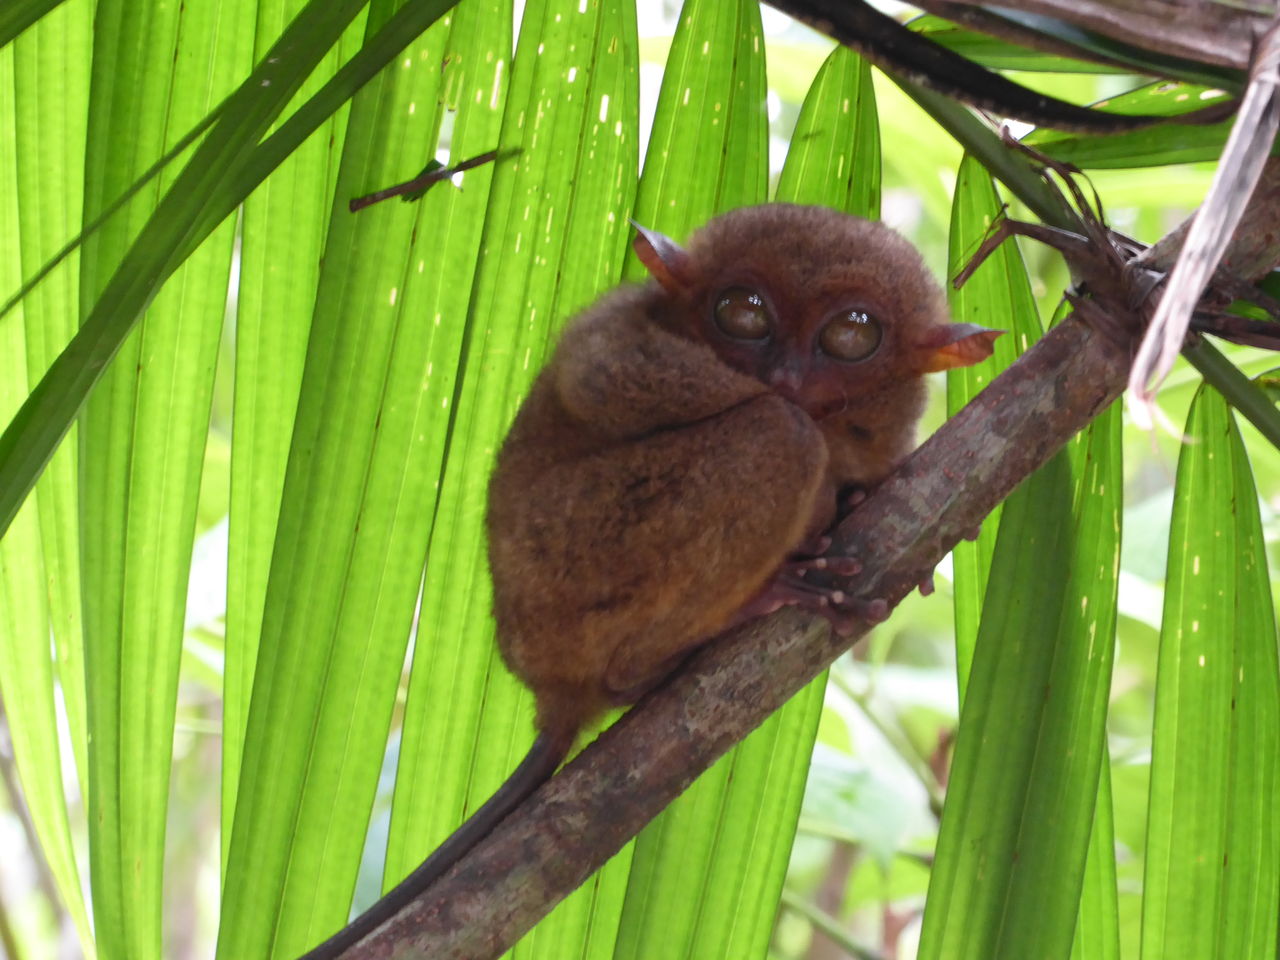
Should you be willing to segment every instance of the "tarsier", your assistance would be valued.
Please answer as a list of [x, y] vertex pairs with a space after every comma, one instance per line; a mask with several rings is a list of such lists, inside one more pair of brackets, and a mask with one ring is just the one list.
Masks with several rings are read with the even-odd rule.
[[912, 448], [925, 397], [924, 373], [977, 362], [990, 354], [997, 331], [949, 322], [942, 292], [909, 242], [881, 224], [818, 207], [772, 204], [736, 210], [708, 222], [685, 246], [641, 228], [634, 247], [653, 278], [645, 285], [616, 288], [572, 321], [520, 409], [498, 456], [489, 490], [488, 531], [498, 643], [508, 667], [535, 695], [539, 736], [522, 764], [492, 798], [410, 876], [353, 924], [307, 956], [316, 960], [337, 956], [427, 887], [557, 769], [584, 726], [611, 707], [633, 703], [672, 671], [691, 651], [730, 626], [788, 604], [803, 604], [844, 626], [854, 617], [883, 618], [884, 603], [859, 606], [838, 593], [805, 582], [805, 571], [818, 567], [856, 573], [851, 559], [819, 557], [842, 500], [881, 481]]

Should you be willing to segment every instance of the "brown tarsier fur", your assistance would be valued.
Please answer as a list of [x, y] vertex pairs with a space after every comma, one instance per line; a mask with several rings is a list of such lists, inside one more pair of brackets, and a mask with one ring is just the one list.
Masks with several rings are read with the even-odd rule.
[[[994, 332], [948, 322], [943, 294], [913, 247], [888, 227], [824, 208], [774, 204], [735, 210], [708, 223], [684, 248], [642, 229], [635, 246], [655, 280], [616, 289], [571, 321], [520, 409], [498, 456], [489, 491], [488, 529], [498, 643], [508, 667], [536, 696], [539, 737], [526, 761], [496, 796], [430, 859], [374, 909], [412, 899], [554, 771], [583, 727], [611, 706], [633, 703], [698, 646], [754, 611], [804, 599], [786, 594], [776, 603], [752, 606], [776, 587], [789, 559], [835, 520], [840, 490], [877, 484], [912, 447], [925, 395], [923, 373], [987, 357]], [[853, 363], [826, 355], [818, 336], [831, 317], [863, 312], [879, 323], [882, 339], [872, 355]], [[718, 298], [735, 287], [756, 293], [773, 324], [767, 337], [750, 341], [724, 334], [715, 320]]]
[[[799, 546], [834, 520], [838, 488], [879, 482], [915, 444], [915, 425], [923, 406], [925, 354], [913, 346], [932, 327], [946, 322], [946, 301], [912, 246], [884, 225], [814, 207], [770, 205], [743, 209], [714, 220], [692, 237], [681, 264], [666, 265], [675, 283], [622, 288], [606, 296], [570, 324], [511, 427], [491, 481], [488, 526], [499, 643], [509, 668], [537, 695], [539, 729], [569, 744], [582, 725], [613, 705], [630, 703], [667, 673], [681, 656], [722, 630]], [[813, 334], [834, 311], [862, 309], [882, 322], [884, 338], [876, 354], [856, 364], [830, 359], [814, 349]], [[712, 318], [716, 297], [733, 286], [759, 291], [779, 324], [768, 344], [737, 342], [719, 331]]]

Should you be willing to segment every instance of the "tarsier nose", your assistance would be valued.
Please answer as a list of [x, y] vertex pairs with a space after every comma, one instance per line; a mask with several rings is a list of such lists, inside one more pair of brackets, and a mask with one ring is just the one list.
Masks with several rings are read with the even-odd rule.
[[803, 382], [803, 372], [796, 367], [788, 364], [779, 366], [770, 371], [768, 378], [769, 385], [785, 396], [792, 396], [798, 393]]

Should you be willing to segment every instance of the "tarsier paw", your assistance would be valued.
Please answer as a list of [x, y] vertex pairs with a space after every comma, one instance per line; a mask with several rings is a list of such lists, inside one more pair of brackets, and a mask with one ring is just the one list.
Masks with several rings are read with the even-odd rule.
[[782, 578], [801, 579], [808, 571], [822, 571], [836, 576], [847, 577], [855, 576], [864, 569], [860, 561], [848, 556], [828, 556], [824, 555], [831, 545], [831, 538], [827, 536], [820, 536], [804, 546], [785, 562], [779, 575]]
[[[812, 582], [806, 575], [812, 572], [819, 572], [839, 582], [856, 577], [864, 568], [861, 561], [851, 556], [829, 554], [833, 539], [824, 535], [805, 544], [785, 562], [773, 580], [751, 606], [756, 611], [763, 605], [773, 609], [783, 605], [795, 605], [822, 615], [842, 637], [852, 635], [860, 623], [878, 623], [888, 618], [889, 606], [884, 599], [858, 600], [834, 584], [825, 585]], [[844, 503], [856, 503], [865, 498], [865, 491], [856, 489], [844, 497]]]
[[829, 598], [818, 611], [828, 620], [838, 635], [847, 637], [853, 634], [859, 623], [877, 624], [887, 620], [889, 613], [888, 602], [881, 597], [870, 600], [857, 600], [849, 597], [841, 591], [836, 590], [831, 592]]
[[843, 556], [829, 556], [788, 562], [784, 569], [786, 573], [796, 576], [802, 576], [809, 571], [822, 571], [838, 577], [852, 577], [862, 572], [863, 567], [862, 563], [853, 557]]
[[851, 486], [842, 489], [837, 496], [836, 507], [836, 524], [849, 516], [868, 496], [869, 488], [858, 486]]
[[[773, 579], [740, 613], [734, 622], [738, 623], [770, 613], [784, 606], [797, 606], [822, 615], [840, 636], [851, 636], [861, 624], [876, 624], [888, 619], [890, 608], [885, 598], [858, 599], [836, 585], [854, 578], [863, 572], [863, 563], [855, 557], [830, 554], [832, 538], [823, 534], [803, 544], [784, 563]], [[855, 487], [842, 492], [839, 505], [845, 513], [867, 498], [867, 490]], [[919, 581], [920, 593], [926, 596], [934, 591], [933, 574], [929, 573]], [[824, 584], [812, 582], [807, 575], [815, 572], [826, 575], [818, 578], [828, 582]]]
[[845, 513], [850, 511], [867, 499], [868, 494], [866, 488], [854, 487], [848, 490], [842, 495], [840, 505]]
[[860, 602], [860, 616], [869, 622], [878, 623], [885, 621], [889, 615], [890, 609], [887, 601], [881, 597], [870, 600]]
[[740, 622], [770, 613], [784, 606], [796, 606], [824, 616], [840, 636], [852, 635], [860, 623], [876, 624], [888, 618], [889, 604], [883, 599], [862, 600], [851, 597], [843, 590], [819, 586], [793, 576], [784, 570], [743, 610], [735, 622]]

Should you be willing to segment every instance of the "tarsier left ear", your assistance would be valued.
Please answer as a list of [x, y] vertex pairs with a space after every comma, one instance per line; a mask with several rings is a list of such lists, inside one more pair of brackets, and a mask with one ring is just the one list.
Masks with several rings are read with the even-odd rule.
[[976, 364], [990, 356], [994, 348], [994, 341], [1007, 331], [991, 329], [968, 323], [951, 323], [931, 327], [917, 344], [923, 355], [921, 368], [922, 372], [934, 372]]
[[670, 292], [675, 293], [687, 288], [689, 281], [689, 258], [687, 252], [678, 244], [665, 235], [642, 226], [635, 221], [630, 220], [637, 233], [633, 247], [642, 263], [663, 288]]

